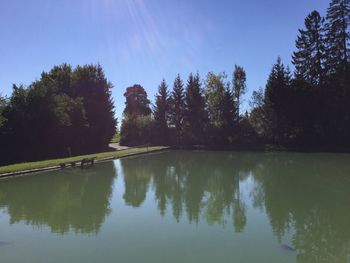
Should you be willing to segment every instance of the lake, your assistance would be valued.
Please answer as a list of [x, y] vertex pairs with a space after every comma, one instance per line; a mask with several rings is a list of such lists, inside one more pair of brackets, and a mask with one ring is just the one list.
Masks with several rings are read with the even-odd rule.
[[201, 262], [278, 263], [299, 262], [350, 263], [350, 155], [340, 154], [260, 153], [217, 152], [211, 151], [170, 151], [134, 157], [98, 164], [91, 168], [83, 169], [78, 168], [44, 173], [0, 181], [0, 263], [7, 263], [50, 263], [75, 262], [79, 263], [102, 262], [188, 263]]

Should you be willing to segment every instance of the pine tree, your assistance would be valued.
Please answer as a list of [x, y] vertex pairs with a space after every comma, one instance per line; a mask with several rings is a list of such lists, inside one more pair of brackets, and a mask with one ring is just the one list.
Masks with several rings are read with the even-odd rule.
[[168, 87], [164, 79], [163, 80], [158, 88], [158, 93], [156, 96], [156, 103], [154, 111], [155, 126], [156, 132], [158, 136], [156, 137], [156, 141], [161, 144], [168, 143], [169, 139], [168, 137], [168, 133], [169, 107], [169, 98]]
[[191, 73], [188, 79], [186, 87], [185, 96], [185, 103], [186, 107], [185, 114], [185, 119], [186, 127], [185, 125], [187, 140], [188, 143], [193, 144], [204, 143], [208, 118], [206, 108], [205, 100], [202, 94], [200, 79], [199, 74], [194, 75]]
[[317, 85], [321, 83], [324, 77], [324, 56], [325, 51], [324, 42], [324, 27], [323, 29], [324, 20], [317, 11], [314, 11], [310, 14], [309, 14], [305, 20], [305, 30], [299, 30], [299, 35], [296, 41], [296, 45], [297, 51], [293, 53], [293, 59], [292, 63], [294, 64], [295, 68], [295, 74], [296, 78], [300, 78], [305, 80], [309, 82], [310, 84]]
[[326, 19], [327, 19], [326, 26], [327, 55], [327, 72], [330, 74], [336, 73], [335, 72], [339, 66], [344, 67], [349, 60], [349, 46], [350, 34], [348, 29], [350, 21], [350, 0], [332, 0], [328, 9]]
[[266, 115], [267, 125], [269, 128], [269, 133], [270, 134], [266, 135], [272, 139], [273, 143], [282, 143], [287, 129], [287, 121], [286, 110], [289, 106], [288, 103], [290, 103], [287, 92], [291, 82], [291, 78], [289, 72], [282, 63], [280, 58], [278, 58], [277, 63], [273, 67], [268, 79], [265, 91], [264, 100], [264, 104]]
[[[115, 133], [116, 129], [116, 120], [114, 116], [114, 104], [111, 93], [113, 86], [106, 78], [103, 70], [100, 65], [86, 65], [84, 66], [79, 66], [74, 70], [72, 78], [72, 84], [76, 97], [80, 97], [83, 98], [83, 103], [86, 114], [86, 117], [89, 124], [89, 136], [90, 138], [89, 147], [91, 151], [102, 150], [106, 149], [108, 145]], [[65, 75], [66, 67], [63, 65], [63, 75]], [[57, 78], [61, 78], [59, 74]]]
[[183, 131], [184, 127], [185, 101], [184, 94], [184, 85], [180, 75], [177, 75], [173, 85], [173, 90], [171, 94], [170, 103], [170, 124], [174, 126], [176, 131], [176, 142], [179, 144], [182, 140]]

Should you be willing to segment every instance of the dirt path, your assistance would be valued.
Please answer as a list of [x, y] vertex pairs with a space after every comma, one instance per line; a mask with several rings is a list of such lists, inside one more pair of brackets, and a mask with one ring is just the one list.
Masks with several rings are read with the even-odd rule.
[[118, 151], [119, 150], [123, 150], [128, 149], [131, 147], [124, 146], [120, 146], [120, 144], [118, 143], [112, 143], [108, 145], [110, 146], [108, 147], [110, 147]]

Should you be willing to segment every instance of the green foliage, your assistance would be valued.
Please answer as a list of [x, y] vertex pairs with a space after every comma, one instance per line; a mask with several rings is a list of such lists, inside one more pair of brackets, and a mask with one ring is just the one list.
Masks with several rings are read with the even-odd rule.
[[163, 80], [160, 85], [158, 89], [158, 93], [156, 96], [156, 100], [154, 112], [154, 117], [155, 139], [156, 143], [163, 145], [169, 143], [169, 127], [168, 127], [170, 112], [170, 103], [169, 96], [168, 87], [165, 81], [166, 80]]
[[50, 72], [43, 72], [40, 79], [34, 82], [27, 88], [14, 85], [12, 94], [7, 104], [3, 110], [3, 115], [7, 120], [2, 130], [4, 145], [1, 150], [3, 153], [0, 162], [9, 163], [16, 161], [36, 160], [102, 150], [107, 148], [108, 144], [115, 132], [116, 121], [114, 117], [114, 107], [110, 92], [112, 85], [108, 83], [100, 66], [87, 65], [73, 70], [68, 64], [54, 67]]
[[151, 114], [150, 103], [149, 98], [148, 100], [147, 94], [143, 87], [141, 85], [135, 84], [136, 85], [127, 88], [125, 94], [124, 92], [124, 96], [126, 99], [124, 113], [124, 115], [130, 116], [133, 115], [147, 115]]
[[151, 139], [151, 132], [154, 122], [151, 115], [150, 102], [146, 92], [142, 86], [136, 84], [136, 85], [127, 88], [124, 94], [126, 101], [126, 105], [122, 122], [121, 131], [121, 144], [126, 145], [139, 145], [148, 144]]
[[206, 135], [208, 120], [208, 115], [206, 109], [206, 105], [205, 98], [202, 94], [202, 91], [199, 74], [194, 75], [191, 73], [188, 79], [186, 87], [185, 96], [185, 124], [184, 128], [185, 132], [185, 139], [186, 143], [191, 144], [201, 144], [205, 143], [206, 139]]
[[300, 34], [296, 42], [297, 51], [293, 54], [293, 63], [296, 67], [295, 78], [291, 78], [289, 72], [279, 60], [272, 70], [266, 88], [264, 96], [254, 93], [253, 106], [249, 119], [251, 124], [259, 135], [264, 137], [269, 143], [306, 149], [329, 150], [343, 150], [348, 151], [350, 147], [350, 114], [349, 101], [350, 97], [349, 28], [350, 7], [348, 1], [340, 0], [333, 0], [328, 8], [326, 23], [317, 11], [313, 11], [305, 20], [305, 30], [299, 30]]
[[228, 84], [226, 81], [226, 77], [225, 73], [216, 74], [209, 72], [206, 79], [205, 84], [205, 92], [207, 104], [208, 113], [210, 124], [215, 128], [222, 128], [224, 124], [223, 109], [224, 102], [226, 98], [226, 91]]
[[235, 126], [239, 125], [237, 121], [238, 108], [235, 105], [233, 96], [229, 88], [227, 87], [224, 93], [224, 97], [222, 106], [223, 126], [222, 126], [225, 131], [226, 135], [231, 136], [232, 136], [232, 132], [234, 132]]
[[108, 152], [104, 152], [85, 155], [81, 155], [72, 157], [56, 159], [42, 161], [32, 162], [18, 163], [0, 167], [0, 175], [2, 174], [18, 172], [27, 171], [29, 170], [45, 168], [57, 166], [62, 163], [78, 162], [86, 158], [96, 158], [97, 160], [101, 160], [113, 158], [120, 158], [128, 156], [135, 154], [147, 153], [148, 152], [163, 150], [167, 149], [167, 147], [157, 146], [152, 147], [148, 147], [134, 148], [116, 151]]
[[237, 112], [237, 117], [239, 121], [240, 113], [240, 108], [241, 100], [241, 96], [245, 94], [246, 90], [246, 75], [245, 71], [242, 67], [235, 65], [235, 68], [233, 74], [233, 91], [236, 104]]
[[72, 83], [73, 89], [76, 93], [75, 96], [82, 98], [83, 103], [89, 127], [87, 132], [88, 146], [87, 150], [92, 151], [101, 150], [108, 145], [115, 132], [117, 123], [114, 117], [114, 104], [111, 95], [112, 84], [106, 80], [103, 70], [101, 66], [88, 65], [83, 67], [78, 66], [73, 73]]
[[216, 74], [209, 72], [206, 79], [205, 84], [205, 91], [210, 125], [211, 131], [211, 140], [217, 144], [232, 142], [233, 138], [234, 129], [236, 116], [235, 117], [236, 111], [232, 93], [230, 91], [230, 86], [226, 79], [227, 78], [225, 73]]
[[113, 137], [111, 141], [111, 143], [119, 143], [121, 138], [120, 133], [116, 133]]
[[170, 112], [169, 121], [170, 125], [174, 126], [175, 130], [176, 144], [181, 144], [183, 141], [184, 126], [185, 112], [185, 102], [184, 85], [180, 75], [177, 75], [173, 85], [173, 91], [172, 91], [169, 103], [170, 105]]
[[122, 123], [121, 130], [121, 139], [120, 143], [123, 145], [134, 146], [144, 145], [150, 143], [152, 138], [152, 134], [154, 131], [153, 126], [154, 128], [154, 122], [151, 115], [130, 115], [132, 116], [125, 115]]

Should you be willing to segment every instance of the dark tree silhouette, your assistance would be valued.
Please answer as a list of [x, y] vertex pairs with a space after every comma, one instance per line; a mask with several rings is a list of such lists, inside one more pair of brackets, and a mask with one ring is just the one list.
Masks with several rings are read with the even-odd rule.
[[114, 107], [110, 92], [112, 86], [106, 79], [100, 66], [89, 65], [73, 69], [67, 64], [54, 67], [50, 72], [43, 72], [40, 79], [32, 83], [28, 88], [14, 85], [12, 94], [2, 111], [2, 116], [7, 120], [1, 129], [1, 136], [5, 140], [0, 150], [7, 154], [1, 154], [0, 163], [9, 163], [18, 161], [37, 160], [83, 153], [100, 151], [106, 148], [115, 131], [116, 121], [114, 117]]
[[155, 136], [155, 141], [160, 144], [168, 144], [169, 142], [169, 129], [168, 124], [170, 107], [169, 102], [169, 96], [168, 87], [165, 81], [166, 80], [163, 80], [160, 85], [158, 89], [158, 93], [156, 96], [156, 100], [154, 112], [154, 123], [155, 131], [156, 138]]
[[93, 151], [106, 149], [114, 134], [116, 129], [116, 121], [114, 117], [114, 104], [111, 95], [112, 84], [106, 80], [102, 67], [100, 65], [94, 66], [93, 65], [79, 66], [73, 71], [73, 91], [76, 97], [82, 97], [85, 112], [89, 127], [88, 131], [88, 139], [89, 151]]
[[129, 116], [134, 115], [147, 115], [151, 114], [150, 102], [148, 98], [147, 94], [145, 90], [141, 85], [135, 84], [134, 86], [130, 87], [127, 88], [125, 94], [124, 92], [124, 96], [126, 99], [124, 113], [125, 114]]
[[277, 63], [273, 67], [268, 79], [265, 92], [265, 96], [264, 101], [266, 109], [265, 110], [267, 114], [266, 118], [268, 122], [269, 132], [268, 136], [271, 138], [273, 143], [278, 144], [282, 143], [285, 138], [285, 134], [287, 127], [287, 118], [286, 114], [287, 102], [288, 98], [287, 93], [291, 81], [289, 72], [285, 68], [285, 67], [282, 63], [280, 58], [278, 58]]
[[238, 125], [237, 118], [238, 110], [235, 106], [233, 95], [229, 87], [226, 87], [226, 89], [224, 93], [223, 106], [222, 104], [223, 120], [223, 126], [224, 136], [226, 139], [226, 143], [233, 143], [234, 140], [237, 140], [237, 134], [233, 134], [238, 131], [235, 129]]
[[205, 92], [207, 104], [208, 113], [209, 117], [211, 143], [220, 144], [225, 144], [229, 143], [233, 141], [233, 137], [236, 115], [236, 111], [234, 102], [229, 83], [226, 80], [226, 73], [215, 74], [211, 72], [207, 76], [205, 83]]
[[317, 11], [313, 11], [305, 20], [305, 30], [299, 29], [299, 35], [296, 41], [296, 45], [297, 51], [293, 55], [293, 63], [295, 67], [295, 72], [296, 78], [300, 78], [305, 80], [314, 85], [320, 84], [324, 76], [324, 61], [325, 55], [324, 34], [324, 30], [323, 26], [324, 20]]
[[347, 0], [332, 0], [329, 7], [327, 11], [326, 21], [326, 35], [327, 59], [326, 63], [327, 69], [329, 74], [335, 73], [337, 68], [340, 66], [344, 67], [349, 61], [349, 44], [350, 36], [349, 32], [350, 14], [350, 2]]
[[214, 128], [219, 129], [223, 128], [224, 123], [223, 114], [223, 106], [225, 98], [226, 86], [227, 85], [225, 82], [226, 77], [224, 73], [220, 74], [216, 74], [209, 72], [206, 79], [205, 84], [205, 92], [207, 104], [208, 113], [210, 125]]
[[185, 103], [186, 107], [185, 114], [185, 129], [186, 139], [187, 143], [192, 144], [197, 144], [204, 143], [208, 120], [208, 116], [205, 107], [205, 99], [202, 92], [199, 74], [194, 75], [191, 73], [188, 79], [186, 87], [185, 96]]
[[141, 85], [136, 84], [133, 86], [127, 88], [124, 94], [126, 101], [126, 105], [122, 122], [121, 129], [121, 144], [134, 145], [141, 145], [150, 142], [153, 123], [151, 115], [150, 101], [145, 90]]
[[170, 124], [174, 126], [176, 131], [175, 136], [176, 136], [176, 140], [174, 140], [177, 145], [183, 143], [184, 122], [185, 106], [185, 102], [184, 85], [180, 75], [177, 75], [173, 85], [173, 88], [170, 99]]

